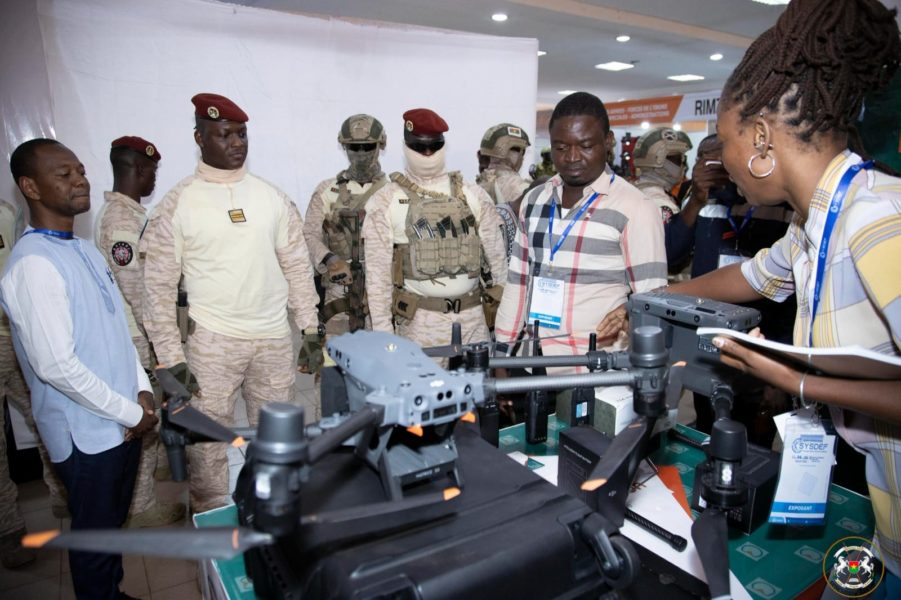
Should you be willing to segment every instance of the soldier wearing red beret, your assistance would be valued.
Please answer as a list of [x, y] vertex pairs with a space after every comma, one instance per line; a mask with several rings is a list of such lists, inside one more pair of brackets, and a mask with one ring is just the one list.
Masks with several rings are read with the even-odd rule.
[[[156, 362], [151, 360], [149, 343], [142, 324], [142, 304], [144, 261], [139, 249], [139, 242], [147, 222], [146, 208], [141, 204], [142, 198], [149, 196], [154, 190], [158, 165], [162, 156], [154, 144], [138, 136], [123, 136], [111, 142], [110, 157], [114, 178], [113, 191], [104, 193], [105, 202], [95, 222], [94, 241], [113, 273], [125, 301], [125, 311], [132, 340], [145, 369], [152, 369]], [[154, 476], [158, 462], [159, 436], [153, 431], [142, 437], [141, 457], [127, 525], [134, 527], [147, 527], [167, 525], [181, 520], [185, 513], [185, 504], [158, 502], [154, 487]]]
[[[311, 346], [320, 339], [316, 309], [318, 298], [313, 283], [313, 272], [302, 230], [302, 220], [295, 204], [284, 192], [248, 172], [245, 163], [248, 151], [247, 114], [230, 99], [206, 92], [193, 97], [196, 127], [194, 136], [202, 157], [194, 174], [181, 181], [163, 199], [150, 218], [141, 246], [146, 249], [144, 297], [144, 324], [159, 361], [196, 394], [192, 405], [221, 423], [232, 423], [237, 390], [242, 390], [250, 423], [256, 425], [260, 407], [267, 402], [293, 402], [296, 371], [288, 312]], [[190, 497], [194, 512], [211, 509], [228, 503], [228, 466], [224, 444], [197, 444], [188, 449], [191, 466]], [[188, 299], [191, 324], [184, 352], [173, 306], [181, 277]]]
[[[390, 174], [391, 182], [370, 198], [362, 232], [366, 249], [366, 287], [373, 330], [396, 332], [424, 346], [449, 344], [452, 323], [461, 322], [464, 343], [487, 340], [489, 335], [482, 308], [483, 291], [499, 295], [506, 277], [506, 261], [500, 221], [490, 197], [479, 186], [464, 181], [459, 171], [447, 172], [445, 165], [444, 133], [449, 130], [447, 123], [431, 109], [417, 108], [403, 114], [405, 172]], [[490, 267], [490, 275], [484, 282], [480, 277], [483, 255]]]

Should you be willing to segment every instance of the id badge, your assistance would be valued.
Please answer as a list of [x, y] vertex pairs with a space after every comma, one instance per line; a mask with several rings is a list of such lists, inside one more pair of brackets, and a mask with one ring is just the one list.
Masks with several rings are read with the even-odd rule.
[[777, 488], [769, 517], [769, 523], [805, 525], [820, 525], [824, 523], [832, 468], [835, 462], [834, 452], [835, 436], [827, 434], [822, 424], [807, 414], [792, 414], [785, 420], [784, 445]]
[[747, 258], [740, 254], [738, 250], [721, 246], [718, 259], [718, 269], [729, 265], [743, 262]]
[[532, 296], [528, 319], [530, 323], [538, 320], [541, 327], [559, 330], [561, 326], [564, 298], [564, 286], [563, 281], [545, 277], [536, 277], [534, 281]]

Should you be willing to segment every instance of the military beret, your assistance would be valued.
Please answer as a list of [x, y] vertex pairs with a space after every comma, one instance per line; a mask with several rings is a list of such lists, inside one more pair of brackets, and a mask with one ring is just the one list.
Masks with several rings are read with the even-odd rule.
[[191, 100], [195, 107], [195, 115], [200, 118], [208, 120], [219, 121], [230, 121], [242, 123], [246, 122], [250, 119], [245, 112], [233, 102], [224, 96], [210, 93], [201, 93], [194, 96]]
[[431, 110], [423, 108], [407, 110], [403, 115], [405, 125], [405, 132], [417, 136], [433, 136], [442, 134], [449, 129], [448, 125], [438, 114]]
[[148, 141], [138, 136], [123, 136], [112, 141], [111, 145], [111, 149], [123, 147], [128, 148], [157, 162], [161, 161], [161, 155], [155, 145]]

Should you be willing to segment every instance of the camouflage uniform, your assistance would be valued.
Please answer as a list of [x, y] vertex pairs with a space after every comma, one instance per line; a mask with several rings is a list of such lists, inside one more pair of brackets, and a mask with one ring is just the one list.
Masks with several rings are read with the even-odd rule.
[[[367, 205], [367, 217], [362, 228], [367, 250], [366, 284], [373, 330], [393, 332], [392, 311], [396, 286], [392, 282], [392, 268], [395, 246], [410, 243], [406, 231], [406, 216], [412, 201], [401, 185], [391, 182], [374, 195]], [[418, 309], [412, 319], [396, 316], [396, 333], [410, 339], [423, 346], [444, 345], [450, 343], [452, 322], [461, 322], [464, 343], [488, 340], [488, 332], [481, 304], [457, 313]], [[466, 203], [476, 220], [478, 236], [494, 282], [503, 282], [506, 278], [506, 257], [500, 219], [490, 198], [485, 191], [473, 184], [463, 183], [462, 188]], [[446, 173], [430, 179], [419, 179], [407, 171], [405, 175], [411, 182], [430, 192], [446, 195], [452, 194], [451, 178]], [[465, 286], [477, 292], [479, 285], [478, 278], [467, 281], [465, 273], [454, 278], [438, 277], [433, 280], [439, 286], [450, 283], [456, 289]], [[402, 290], [421, 296], [414, 283], [406, 281]]]
[[[24, 531], [25, 523], [17, 505], [17, 486], [10, 480], [5, 432], [5, 412], [2, 406], [2, 401], [4, 397], [22, 413], [30, 430], [37, 435], [37, 430], [32, 416], [30, 395], [18, 364], [14, 350], [7, 316], [0, 309], [0, 551], [3, 551], [4, 537]], [[16, 223], [17, 212], [13, 206], [0, 199], [0, 271], [6, 262], [18, 233]], [[65, 491], [55, 474], [50, 460], [44, 445], [39, 441], [38, 447], [43, 466], [43, 478], [50, 491], [51, 500], [55, 510], [59, 510], [67, 504]]]
[[481, 155], [491, 158], [488, 166], [475, 180], [488, 194], [497, 205], [514, 202], [528, 187], [530, 183], [519, 174], [526, 148], [530, 146], [529, 138], [522, 128], [509, 123], [502, 123], [489, 128], [483, 136], [479, 151]]
[[[683, 178], [686, 170], [686, 152], [692, 148], [692, 142], [684, 132], [661, 126], [644, 134], [637, 140], [633, 154], [634, 165], [638, 170], [638, 177], [634, 183], [647, 197], [655, 202], [660, 209], [664, 224], [668, 223], [680, 209], [669, 193]], [[682, 160], [679, 166], [666, 157], [680, 155]]]
[[[318, 319], [315, 308], [318, 300], [313, 284], [313, 273], [302, 231], [302, 220], [293, 202], [281, 191], [242, 168], [232, 172], [216, 169], [201, 162], [195, 174], [178, 183], [154, 209], [141, 243], [146, 255], [144, 291], [144, 324], [161, 365], [172, 366], [185, 361], [174, 310], [179, 279], [183, 276], [193, 328], [187, 340], [187, 362], [199, 385], [200, 393], [191, 404], [225, 424], [231, 424], [238, 389], [242, 389], [251, 425], [257, 422], [259, 406], [265, 402], [292, 402], [296, 367], [288, 318], [289, 308], [299, 329], [317, 328]], [[191, 465], [191, 502], [193, 511], [207, 510], [227, 503], [228, 469], [224, 444], [195, 444], [187, 450]]]
[[[95, 222], [94, 241], [113, 273], [124, 300], [125, 310], [131, 336], [144, 369], [149, 371], [156, 365], [151, 362], [150, 347], [142, 323], [144, 256], [139, 250], [141, 238], [147, 222], [146, 209], [141, 203], [124, 194], [116, 192], [104, 192], [105, 202]], [[151, 431], [143, 435], [141, 457], [129, 514], [133, 516], [153, 510], [157, 503], [153, 477], [159, 461], [160, 440], [157, 431]], [[173, 509], [168, 520], [178, 517], [177, 513], [181, 511], [174, 507], [165, 507]]]

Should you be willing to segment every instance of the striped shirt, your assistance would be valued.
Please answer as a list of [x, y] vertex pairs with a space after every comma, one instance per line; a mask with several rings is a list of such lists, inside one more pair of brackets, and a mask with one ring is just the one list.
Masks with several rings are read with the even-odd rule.
[[[813, 347], [858, 346], [894, 356], [901, 356], [901, 180], [873, 170], [861, 170], [853, 179], [831, 235], [819, 306], [813, 324]], [[811, 324], [811, 308], [817, 255], [830, 203], [842, 176], [848, 167], [862, 161], [858, 155], [845, 151], [833, 159], [818, 183], [811, 202], [806, 223], [796, 214], [786, 235], [770, 248], [760, 251], [753, 260], [743, 264], [743, 273], [752, 287], [765, 296], [780, 302], [796, 292], [798, 309], [794, 332], [794, 344], [808, 346]], [[898, 576], [901, 572], [901, 427], [852, 411], [831, 408], [832, 417], [840, 434], [866, 456], [866, 473], [877, 524], [877, 539], [888, 569]]]
[[[563, 209], [561, 201], [563, 183], [558, 174], [528, 194], [520, 209], [522, 228], [514, 245], [508, 269], [508, 281], [497, 316], [495, 333], [499, 342], [514, 340], [527, 319], [532, 281], [536, 275], [562, 280], [564, 299], [560, 330], [546, 330], [543, 335], [550, 336], [567, 333], [572, 336], [544, 340], [541, 344], [546, 355], [578, 355], [587, 351], [589, 335], [610, 310], [624, 303], [630, 293], [648, 291], [666, 285], [666, 260], [663, 229], [659, 208], [636, 188], [620, 177], [612, 178], [609, 170], [584, 189], [584, 196], [572, 209]], [[557, 213], [554, 219], [554, 244], [558, 241], [564, 229], [595, 192], [599, 195], [573, 227], [550, 263], [548, 227], [552, 201], [556, 201]]]

